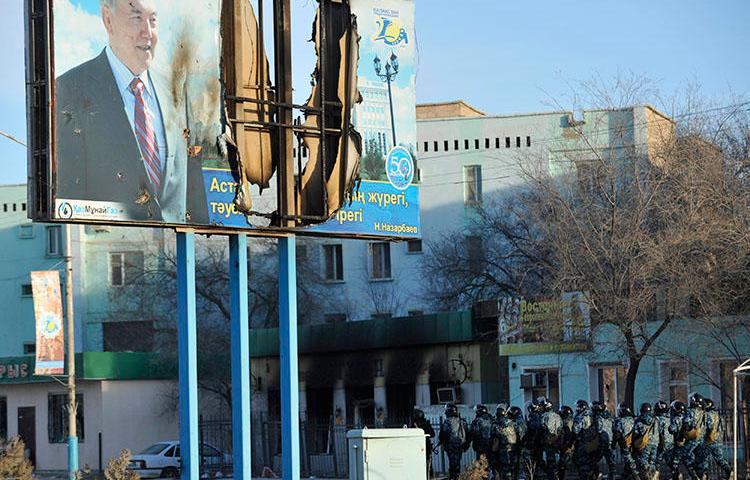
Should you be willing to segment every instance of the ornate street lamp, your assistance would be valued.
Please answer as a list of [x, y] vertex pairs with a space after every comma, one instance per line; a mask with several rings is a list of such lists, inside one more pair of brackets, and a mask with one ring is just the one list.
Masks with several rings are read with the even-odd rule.
[[388, 91], [391, 122], [393, 146], [397, 146], [393, 106], [392, 98], [391, 81], [395, 78], [399, 71], [398, 57], [393, 52], [385, 66], [385, 73], [382, 73], [382, 64], [381, 59], [376, 55], [374, 59], [374, 68], [377, 76], [387, 83], [388, 87]]

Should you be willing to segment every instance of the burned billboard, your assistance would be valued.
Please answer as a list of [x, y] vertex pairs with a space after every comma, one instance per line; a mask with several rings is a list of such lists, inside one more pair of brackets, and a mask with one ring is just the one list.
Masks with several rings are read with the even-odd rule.
[[[31, 216], [38, 220], [200, 228], [261, 233], [282, 229], [299, 233], [363, 236], [419, 237], [419, 218], [416, 152], [414, 1], [407, 0], [322, 0], [312, 30], [312, 54], [318, 57], [311, 84], [309, 100], [300, 106], [291, 102], [290, 66], [283, 63], [292, 48], [276, 30], [272, 44], [265, 44], [263, 2], [197, 0], [28, 0], [27, 13], [29, 51], [27, 61], [30, 148]], [[277, 4], [289, 6], [289, 0], [273, 3], [275, 29]]]

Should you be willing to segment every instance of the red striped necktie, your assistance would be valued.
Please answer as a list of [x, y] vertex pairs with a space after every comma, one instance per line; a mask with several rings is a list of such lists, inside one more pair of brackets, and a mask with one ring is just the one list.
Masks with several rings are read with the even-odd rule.
[[154, 121], [154, 117], [144, 98], [145, 85], [141, 79], [137, 77], [130, 83], [130, 88], [135, 97], [135, 105], [134, 124], [136, 136], [146, 171], [151, 182], [156, 192], [160, 191], [162, 171], [161, 162], [159, 156], [159, 152], [155, 136]]

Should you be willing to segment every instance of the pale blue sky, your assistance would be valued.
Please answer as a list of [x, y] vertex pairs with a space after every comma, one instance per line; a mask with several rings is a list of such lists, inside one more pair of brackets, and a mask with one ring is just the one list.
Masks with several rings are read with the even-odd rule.
[[[746, 0], [619, 0], [578, 0], [574, 2], [485, 0], [417, 0], [417, 29], [420, 60], [417, 81], [418, 102], [433, 102], [462, 98], [487, 113], [501, 114], [547, 110], [550, 98], [561, 98], [570, 91], [565, 80], [585, 79], [597, 74], [607, 78], [626, 71], [649, 77], [667, 94], [689, 83], [699, 84], [707, 97], [726, 97], [730, 91], [745, 98], [750, 97], [750, 63], [747, 52], [750, 41], [750, 1]], [[21, 139], [26, 140], [24, 73], [23, 0], [0, 0], [0, 59], [3, 69], [0, 79], [0, 129]], [[26, 154], [24, 148], [0, 136], [0, 184], [26, 182]], [[293, 0], [293, 5], [311, 5], [313, 0]]]

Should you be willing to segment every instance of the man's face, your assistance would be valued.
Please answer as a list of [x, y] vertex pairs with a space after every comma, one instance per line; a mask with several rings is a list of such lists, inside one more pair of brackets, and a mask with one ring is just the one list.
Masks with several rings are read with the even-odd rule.
[[158, 27], [156, 10], [153, 0], [116, 0], [114, 11], [105, 5], [102, 9], [102, 18], [109, 37], [109, 45], [117, 56], [129, 69], [135, 75], [139, 75], [148, 69], [153, 59], [154, 51], [158, 41], [157, 29]]

